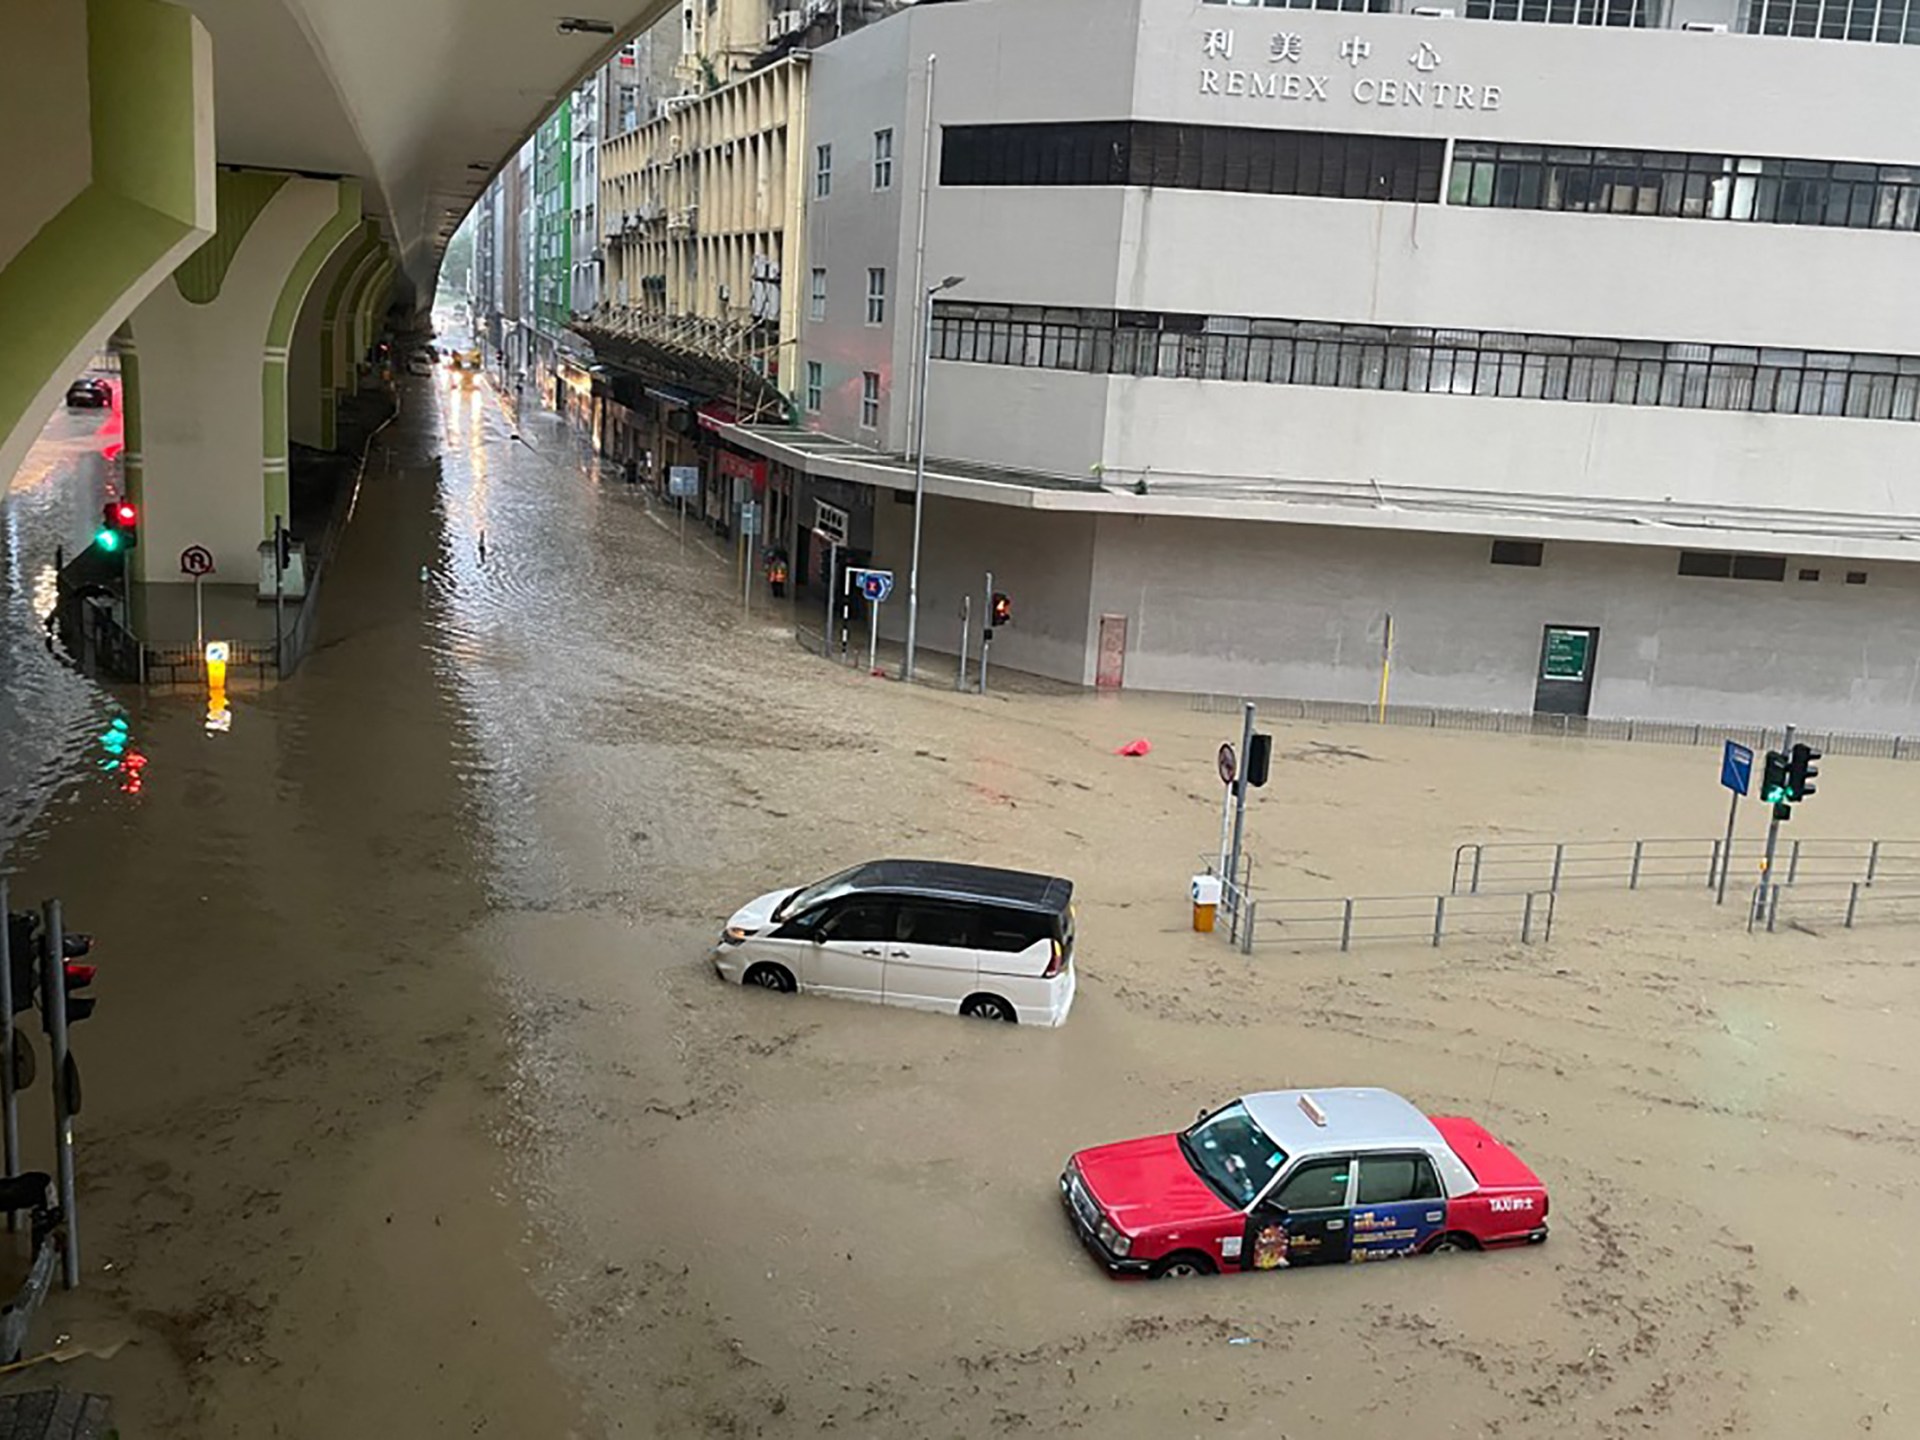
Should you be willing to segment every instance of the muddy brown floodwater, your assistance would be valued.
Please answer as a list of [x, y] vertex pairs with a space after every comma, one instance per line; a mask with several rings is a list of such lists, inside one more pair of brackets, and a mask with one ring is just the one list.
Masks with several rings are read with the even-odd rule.
[[[1634, 1436], [1912, 1434], [1920, 1427], [1911, 1239], [1920, 1216], [1920, 1014], [1909, 930], [1890, 923], [1753, 936], [1696, 888], [1565, 896], [1549, 946], [1486, 941], [1241, 955], [1188, 929], [1184, 881], [1218, 831], [1212, 752], [1237, 723], [1166, 698], [1015, 695], [984, 700], [864, 678], [804, 655], [761, 597], [745, 619], [721, 556], [585, 471], [548, 417], [515, 432], [493, 398], [418, 391], [377, 452], [325, 604], [323, 649], [277, 694], [237, 697], [231, 734], [207, 736], [190, 701], [153, 699], [133, 719], [151, 758], [142, 795], [94, 782], [15, 851], [24, 893], [63, 893], [74, 923], [100, 934], [102, 1009], [80, 1031], [86, 1284], [55, 1317], [75, 1334], [131, 1325], [137, 1344], [61, 1375], [115, 1390], [134, 1435], [867, 1436]], [[1169, 1285], [1116, 1284], [1096, 1271], [1061, 1217], [1054, 1177], [1072, 1148], [1180, 1123], [1199, 1106], [1249, 1088], [1372, 1082], [1489, 1123], [1552, 1187], [1551, 1242], [1522, 1252]], [[1270, 894], [1405, 893], [1443, 888], [1459, 840], [1717, 834], [1725, 814], [1712, 751], [1278, 723], [1275, 780], [1253, 803], [1249, 840]], [[1081, 996], [1062, 1031], [1004, 1027], [724, 987], [705, 960], [720, 921], [744, 897], [890, 851], [1064, 872], [1079, 886]], [[1832, 758], [1794, 834], [1901, 837], [1920, 794], [1920, 766]]]

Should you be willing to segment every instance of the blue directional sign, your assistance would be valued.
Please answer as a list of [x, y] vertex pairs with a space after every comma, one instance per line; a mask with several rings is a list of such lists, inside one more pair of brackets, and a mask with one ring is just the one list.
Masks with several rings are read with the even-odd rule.
[[1728, 739], [1724, 746], [1720, 783], [1737, 795], [1745, 796], [1749, 791], [1753, 761], [1753, 752], [1750, 748]]
[[858, 584], [863, 597], [874, 603], [881, 603], [888, 599], [893, 588], [894, 578], [892, 572], [880, 570], [862, 570], [859, 575]]

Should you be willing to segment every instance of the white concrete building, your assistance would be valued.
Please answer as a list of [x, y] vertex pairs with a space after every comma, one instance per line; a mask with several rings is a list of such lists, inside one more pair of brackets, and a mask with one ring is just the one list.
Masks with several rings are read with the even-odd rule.
[[[921, 585], [921, 639], [951, 648], [958, 605], [991, 568], [1016, 609], [994, 660], [1076, 682], [1370, 702], [1392, 615], [1393, 703], [1912, 732], [1920, 723], [1920, 289], [1910, 282], [1920, 251], [1920, 49], [1866, 40], [1906, 40], [1906, 15], [1781, 0], [1466, 0], [1458, 15], [1330, 12], [1184, 0], [975, 0], [917, 7], [817, 51], [811, 78], [809, 211], [799, 385], [805, 429], [731, 428], [727, 438], [795, 478], [795, 578], [816, 584], [822, 556], [806, 535], [819, 499], [853, 550], [900, 572], [888, 627], [902, 629], [911, 507], [882, 492], [910, 488], [916, 297], [948, 275], [966, 278], [937, 302], [928, 406], [930, 494]], [[923, 256], [917, 247], [930, 62], [936, 56]]]

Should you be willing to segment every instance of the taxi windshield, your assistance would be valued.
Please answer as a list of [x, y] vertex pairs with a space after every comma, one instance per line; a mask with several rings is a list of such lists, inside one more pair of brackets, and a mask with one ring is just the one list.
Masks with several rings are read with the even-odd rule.
[[1288, 1157], [1264, 1133], [1238, 1101], [1203, 1119], [1179, 1136], [1182, 1152], [1199, 1175], [1229, 1203], [1237, 1207], [1249, 1206]]
[[802, 913], [823, 901], [835, 897], [846, 890], [850, 881], [864, 867], [855, 866], [797, 891], [780, 904], [773, 913], [772, 919], [779, 921], [789, 916]]

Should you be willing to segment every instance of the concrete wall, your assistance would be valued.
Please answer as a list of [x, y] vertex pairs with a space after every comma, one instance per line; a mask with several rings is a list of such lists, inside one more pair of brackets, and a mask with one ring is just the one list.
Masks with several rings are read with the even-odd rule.
[[[1393, 703], [1530, 711], [1544, 626], [1599, 626], [1592, 715], [1724, 723], [1795, 723], [1822, 728], [1914, 733], [1920, 726], [1920, 573], [1910, 566], [1807, 560], [1821, 579], [1802, 583], [1791, 559], [1784, 583], [1681, 577], [1674, 550], [1549, 543], [1540, 569], [1490, 565], [1490, 541], [1480, 538], [1105, 516], [1099, 521], [1091, 611], [1128, 616], [1127, 686], [1370, 702], [1378, 697], [1383, 617], [1394, 615]], [[1845, 584], [1848, 569], [1864, 570], [1866, 585]]]
[[86, 7], [68, 0], [17, 0], [0, 29], [0, 134], [7, 135], [13, 162], [4, 171], [7, 199], [0, 207], [0, 269], [4, 269], [44, 225], [86, 189], [91, 177], [90, 89]]
[[[1089, 516], [1014, 511], [1000, 507], [929, 496], [924, 517], [919, 618], [919, 645], [949, 655], [957, 649], [962, 597], [971, 596], [973, 631], [969, 652], [977, 656], [984, 624], [985, 571], [993, 570], [995, 588], [1008, 594], [1014, 606], [1014, 624], [998, 632], [991, 662], [1081, 685], [1092, 681], [1087, 599], [1094, 571], [1095, 520]], [[893, 598], [882, 609], [882, 636], [896, 641], [904, 637], [913, 508], [881, 492], [874, 511], [874, 567], [893, 569], [897, 583]]]

